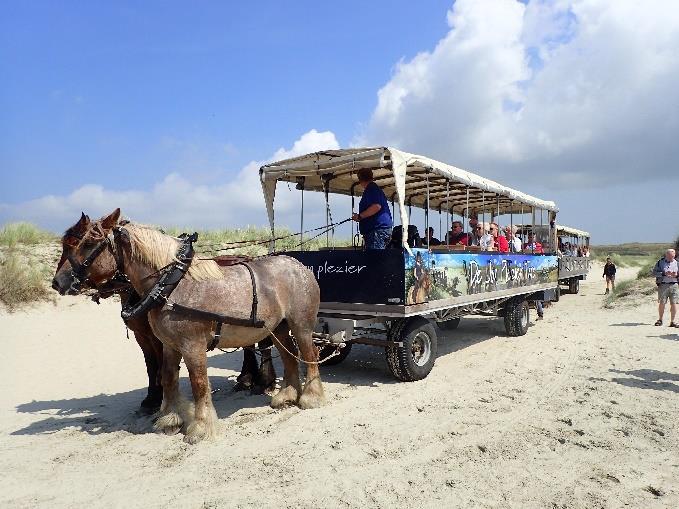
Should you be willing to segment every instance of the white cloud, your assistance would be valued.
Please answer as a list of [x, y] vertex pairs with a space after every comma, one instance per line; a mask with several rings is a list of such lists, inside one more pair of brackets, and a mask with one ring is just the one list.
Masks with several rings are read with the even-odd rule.
[[[83, 210], [92, 217], [98, 217], [120, 207], [124, 215], [136, 221], [158, 225], [203, 228], [223, 228], [250, 225], [263, 225], [267, 223], [266, 214], [259, 177], [259, 167], [269, 161], [292, 157], [319, 150], [340, 148], [335, 135], [330, 131], [319, 132], [314, 129], [302, 135], [290, 149], [280, 148], [271, 157], [261, 161], [252, 161], [222, 185], [213, 186], [195, 183], [178, 173], [171, 173], [147, 191], [134, 190], [118, 191], [107, 189], [95, 184], [87, 184], [64, 196], [51, 195], [17, 204], [0, 204], [0, 223], [15, 221], [29, 221], [54, 231], [62, 231], [75, 222]], [[281, 184], [276, 197], [277, 215], [280, 224], [298, 224], [296, 207], [299, 200], [298, 193], [286, 193]], [[307, 198], [311, 211], [317, 211], [309, 217], [319, 217], [318, 196]]]
[[600, 186], [614, 180], [631, 182], [665, 177], [668, 166], [679, 157], [679, 25], [679, 10], [660, 0], [620, 0], [530, 1], [526, 5], [515, 0], [457, 0], [448, 15], [449, 33], [430, 51], [420, 53], [411, 60], [398, 63], [390, 80], [378, 91], [378, 102], [360, 142], [371, 144], [387, 144], [439, 158], [518, 187], [525, 178], [539, 175], [556, 187]]

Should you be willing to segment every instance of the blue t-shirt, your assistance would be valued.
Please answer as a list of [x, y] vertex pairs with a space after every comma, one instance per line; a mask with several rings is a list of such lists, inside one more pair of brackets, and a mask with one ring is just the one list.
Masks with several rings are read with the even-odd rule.
[[363, 212], [373, 204], [378, 204], [382, 206], [377, 214], [361, 220], [359, 223], [360, 234], [364, 235], [368, 232], [378, 228], [392, 228], [393, 223], [389, 204], [384, 193], [375, 182], [370, 182], [364, 191], [359, 204], [359, 213]]

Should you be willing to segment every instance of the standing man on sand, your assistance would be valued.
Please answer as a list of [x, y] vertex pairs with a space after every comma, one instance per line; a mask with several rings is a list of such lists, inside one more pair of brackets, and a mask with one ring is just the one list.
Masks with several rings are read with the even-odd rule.
[[359, 205], [359, 213], [352, 213], [352, 220], [359, 222], [359, 230], [364, 239], [366, 249], [370, 250], [386, 248], [390, 240], [393, 223], [391, 214], [385, 194], [373, 180], [372, 170], [368, 168], [362, 168], [357, 173], [359, 183], [364, 189]]
[[609, 284], [611, 287], [610, 291], [614, 291], [615, 287], [615, 276], [617, 269], [614, 263], [612, 262], [610, 257], [606, 257], [606, 262], [604, 266], [603, 273], [602, 277], [605, 277], [606, 281], [606, 289], [605, 294], [609, 294]]
[[669, 298], [670, 303], [670, 322], [669, 326], [679, 328], [679, 324], [675, 323], [676, 308], [676, 304], [679, 300], [679, 266], [675, 257], [675, 249], [667, 249], [665, 256], [658, 261], [653, 270], [653, 274], [656, 278], [656, 282], [658, 287], [658, 310], [659, 318], [655, 323], [656, 327], [662, 325], [665, 304]]

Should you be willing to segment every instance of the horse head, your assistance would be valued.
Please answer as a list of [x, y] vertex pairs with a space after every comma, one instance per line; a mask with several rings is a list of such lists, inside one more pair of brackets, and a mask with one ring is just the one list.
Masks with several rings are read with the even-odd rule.
[[118, 223], [120, 216], [120, 209], [116, 208], [112, 213], [93, 222], [83, 212], [79, 221], [73, 226], [68, 229], [62, 237], [62, 254], [52, 282], [52, 288], [56, 290], [62, 295], [77, 295], [85, 285], [94, 287], [112, 278], [116, 271], [116, 263], [113, 254], [109, 237], [113, 229]]

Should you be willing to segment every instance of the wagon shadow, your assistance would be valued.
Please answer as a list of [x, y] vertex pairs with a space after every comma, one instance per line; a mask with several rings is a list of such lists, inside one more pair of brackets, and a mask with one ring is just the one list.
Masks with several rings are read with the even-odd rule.
[[[395, 378], [388, 369], [383, 348], [364, 345], [354, 345], [351, 352], [345, 361], [335, 366], [321, 366], [321, 374], [324, 381], [352, 386], [374, 386], [403, 383]], [[497, 337], [506, 337], [502, 320], [474, 319], [463, 319], [457, 329], [448, 331], [437, 329], [438, 339], [438, 357], [442, 357], [490, 339]]]

